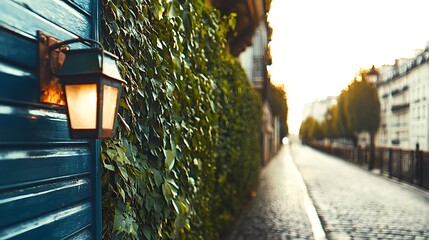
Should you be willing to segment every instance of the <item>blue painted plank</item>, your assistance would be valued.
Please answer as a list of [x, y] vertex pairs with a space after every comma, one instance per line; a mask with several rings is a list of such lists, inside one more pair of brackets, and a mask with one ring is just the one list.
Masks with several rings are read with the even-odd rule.
[[29, 11], [36, 14], [45, 19], [77, 35], [81, 35], [89, 37], [91, 28], [90, 18], [87, 14], [83, 14], [75, 9], [71, 6], [64, 2], [57, 0], [15, 0], [13, 1]]
[[80, 204], [38, 217], [4, 229], [0, 229], [0, 240], [13, 238], [14, 239], [21, 239], [25, 240], [32, 239], [62, 239], [73, 234], [74, 233], [79, 232], [90, 225], [92, 221], [92, 207], [90, 203], [86, 202], [87, 203]]
[[50, 181], [55, 181], [56, 179], [69, 178], [73, 176], [89, 174], [91, 171], [91, 156], [87, 148], [77, 147], [65, 147], [61, 148], [56, 148], [44, 149], [40, 148], [30, 149], [14, 149], [12, 148], [0, 150], [0, 190], [4, 191], [8, 189], [15, 189], [18, 187], [22, 187]]
[[31, 72], [27, 70], [14, 66], [4, 63], [0, 61], [0, 98], [4, 100], [12, 101], [29, 102], [38, 103], [40, 98], [39, 82], [35, 75]]
[[77, 233], [67, 237], [66, 240], [90, 240], [94, 239], [90, 228], [87, 228]]
[[39, 63], [38, 62], [37, 43], [35, 39], [32, 40], [21, 36], [17, 34], [8, 31], [4, 29], [0, 28], [0, 58], [3, 62], [8, 63], [12, 65], [17, 65], [36, 72], [38, 68]]
[[91, 184], [89, 178], [81, 178], [41, 185], [12, 191], [3, 193], [0, 193], [0, 216], [8, 216], [0, 218], [0, 228], [19, 223], [28, 219], [36, 217], [76, 203], [90, 198], [91, 194]]
[[74, 4], [83, 10], [87, 13], [90, 14], [91, 12], [91, 0], [63, 0], [69, 4]]
[[38, 100], [39, 94], [37, 43], [36, 34], [37, 30], [41, 30], [61, 40], [66, 40], [78, 36], [98, 38], [98, 18], [99, 4], [98, 0], [7, 0], [2, 2], [0, 8], [0, 212], [0, 239], [12, 238], [17, 239], [101, 239], [101, 234], [95, 233], [101, 228], [100, 215], [99, 165], [95, 166], [95, 159], [99, 160], [99, 146], [91, 141], [69, 139], [67, 119], [64, 108], [40, 104]]
[[68, 130], [67, 116], [64, 108], [58, 108], [60, 110], [39, 108], [34, 107], [30, 108], [21, 106], [15, 106], [4, 104], [0, 101], [0, 145], [4, 142], [9, 142], [13, 143], [20, 142], [30, 142], [63, 141], [70, 140]]
[[39, 29], [43, 31], [50, 35], [54, 36], [59, 39], [64, 40], [74, 38], [78, 35], [85, 38], [89, 38], [91, 30], [89, 25], [84, 31], [73, 34], [68, 31], [49, 21], [21, 6], [13, 2], [9, 1], [2, 1], [0, 12], [0, 25], [8, 25], [14, 28], [22, 31], [36, 38], [36, 33]]

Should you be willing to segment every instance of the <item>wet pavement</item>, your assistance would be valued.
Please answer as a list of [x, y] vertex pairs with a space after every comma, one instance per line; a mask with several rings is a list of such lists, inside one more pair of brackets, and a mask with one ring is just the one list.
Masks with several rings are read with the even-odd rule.
[[[323, 239], [325, 233], [327, 239], [429, 239], [429, 192], [420, 190], [406, 184], [399, 183], [367, 171], [359, 167], [300, 145], [295, 145], [291, 148], [285, 146], [262, 171], [256, 197], [252, 201], [247, 207], [227, 240], [290, 239]], [[310, 210], [316, 208], [317, 213]]]

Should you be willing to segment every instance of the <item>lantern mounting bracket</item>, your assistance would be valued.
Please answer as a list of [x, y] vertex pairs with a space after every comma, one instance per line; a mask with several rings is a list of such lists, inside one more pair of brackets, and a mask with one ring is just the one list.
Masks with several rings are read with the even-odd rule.
[[[82, 43], [92, 47], [93, 43], [103, 50], [101, 43], [95, 40], [78, 37], [77, 38], [61, 41], [41, 31], [37, 31], [38, 39], [39, 61], [40, 100], [42, 103], [46, 103], [60, 105], [65, 105], [65, 99], [63, 90], [56, 74], [63, 64], [66, 57], [65, 51], [71, 50], [69, 44], [76, 43]], [[101, 58], [102, 62], [103, 58]]]
[[63, 90], [58, 78], [53, 74], [52, 75], [52, 70], [57, 71], [63, 63], [65, 58], [65, 55], [62, 50], [64, 50], [69, 47], [66, 45], [62, 45], [62, 47], [51, 51], [50, 47], [60, 42], [59, 40], [41, 31], [37, 31], [38, 39], [39, 68], [40, 97], [40, 101], [44, 103], [60, 105], [65, 105], [65, 98]]

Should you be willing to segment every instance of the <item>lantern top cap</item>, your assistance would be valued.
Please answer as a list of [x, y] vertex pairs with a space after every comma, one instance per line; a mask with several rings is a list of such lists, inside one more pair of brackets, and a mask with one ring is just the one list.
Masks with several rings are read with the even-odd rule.
[[60, 70], [57, 73], [58, 76], [74, 76], [79, 75], [100, 74], [121, 82], [125, 83], [121, 76], [118, 68], [116, 62], [119, 58], [117, 56], [111, 53], [100, 48], [92, 48], [88, 49], [76, 49], [65, 51], [65, 58], [64, 63]]
[[371, 68], [367, 73], [367, 75], [378, 75], [379, 73], [373, 64]]

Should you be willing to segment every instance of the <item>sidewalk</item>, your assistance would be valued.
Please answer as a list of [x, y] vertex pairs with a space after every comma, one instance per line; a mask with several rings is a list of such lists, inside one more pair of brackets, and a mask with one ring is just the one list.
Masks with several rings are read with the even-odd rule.
[[284, 146], [279, 152], [262, 171], [260, 177], [260, 182], [257, 191], [257, 195], [244, 211], [244, 213], [240, 218], [227, 240], [254, 240], [265, 239], [269, 240], [276, 239], [324, 239], [324, 233], [321, 228], [319, 220], [309, 197], [301, 176], [292, 160], [289, 146]]

